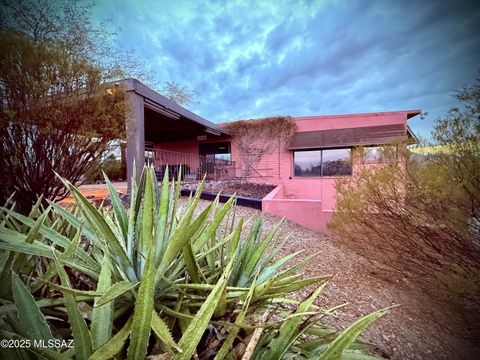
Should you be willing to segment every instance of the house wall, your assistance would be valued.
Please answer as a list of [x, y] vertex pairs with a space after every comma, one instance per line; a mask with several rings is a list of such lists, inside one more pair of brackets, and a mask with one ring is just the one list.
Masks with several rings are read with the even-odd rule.
[[[335, 208], [336, 198], [335, 182], [338, 177], [327, 177], [309, 178], [295, 177], [293, 173], [293, 152], [284, 145], [280, 145], [271, 152], [263, 156], [259, 163], [254, 165], [255, 169], [250, 171], [249, 181], [278, 185], [276, 189], [262, 201], [262, 207], [264, 211], [287, 218], [314, 230], [326, 231], [326, 226]], [[294, 118], [297, 125], [297, 131], [300, 132], [397, 124], [403, 124], [406, 131], [408, 112], [393, 112], [388, 113], [324, 116], [298, 117]], [[156, 149], [174, 151], [198, 155], [199, 140], [186, 141], [157, 144]], [[231, 155], [235, 165], [234, 176], [244, 176], [247, 165], [242, 158], [241, 149], [236, 145], [235, 141], [231, 141]], [[363, 163], [361, 157], [353, 151], [353, 176], [364, 166], [377, 166]], [[225, 141], [225, 138], [208, 139], [208, 142]]]
[[406, 112], [392, 112], [390, 113], [378, 113], [364, 114], [342, 115], [321, 116], [299, 117], [294, 118], [297, 125], [297, 130], [300, 132], [308, 131], [325, 130], [362, 127], [367, 126], [377, 126], [395, 124], [406, 124], [407, 116]]
[[[200, 166], [198, 154], [198, 143], [194, 140], [189, 140], [187, 141], [182, 141], [158, 143], [154, 146], [155, 151], [154, 154], [154, 166], [157, 171], [162, 169], [165, 164], [172, 165], [181, 165], [186, 168], [186, 173], [195, 173]], [[165, 150], [160, 152], [159, 150]]]
[[163, 150], [175, 152], [184, 153], [195, 155], [199, 155], [198, 141], [194, 140], [186, 140], [184, 141], [167, 142], [159, 143], [155, 144], [155, 149], [159, 150]]
[[[286, 218], [314, 230], [327, 232], [327, 225], [335, 209], [336, 199], [335, 183], [339, 176], [311, 178], [295, 177], [293, 171], [293, 152], [285, 148], [279, 147], [273, 152], [265, 156], [259, 164], [259, 171], [264, 170], [261, 174], [251, 178], [251, 181], [271, 183], [279, 185], [274, 191], [262, 200], [262, 210], [269, 213]], [[407, 113], [389, 113], [387, 114], [366, 114], [342, 116], [304, 117], [295, 118], [298, 132], [325, 130], [396, 124], [403, 124], [407, 131]], [[364, 164], [362, 155], [354, 149], [352, 153], [352, 177], [365, 167], [379, 166], [379, 164]]]
[[[250, 180], [256, 182], [283, 185], [283, 191], [285, 199], [313, 199], [322, 201], [322, 210], [330, 212], [335, 209], [336, 197], [335, 183], [337, 176], [329, 177], [309, 178], [295, 177], [293, 173], [293, 152], [285, 148], [279, 146], [272, 153], [265, 155], [258, 165], [259, 174], [253, 175]], [[297, 132], [325, 130], [396, 124], [403, 124], [406, 130], [407, 114], [403, 112], [394, 112], [390, 113], [323, 116], [299, 117], [294, 118], [297, 125]], [[362, 167], [376, 166], [362, 163], [362, 158], [353, 152], [353, 177]], [[238, 161], [240, 167], [242, 161]]]

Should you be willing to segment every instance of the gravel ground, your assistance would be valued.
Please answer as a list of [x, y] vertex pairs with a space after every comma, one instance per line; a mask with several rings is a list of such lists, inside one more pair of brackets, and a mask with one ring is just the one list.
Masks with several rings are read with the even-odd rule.
[[[224, 180], [220, 181], [206, 181], [204, 191], [208, 192], [215, 193], [221, 192], [223, 194], [227, 194], [231, 195], [235, 193], [238, 196], [255, 198], [260, 199], [264, 197], [273, 190], [277, 186], [268, 184], [262, 184], [246, 182], [243, 180]], [[182, 188], [190, 190], [198, 187], [199, 182], [190, 182], [182, 185]]]
[[[465, 321], [456, 311], [414, 287], [405, 279], [391, 279], [387, 281], [380, 277], [373, 266], [364, 258], [338, 245], [323, 234], [309, 230], [287, 220], [281, 234], [282, 238], [290, 236], [280, 255], [285, 255], [305, 248], [307, 254], [320, 253], [316, 259], [304, 270], [308, 276], [331, 274], [333, 276], [317, 304], [329, 307], [347, 302], [349, 303], [338, 316], [327, 319], [327, 324], [338, 329], [343, 329], [356, 319], [375, 310], [394, 305], [401, 305], [376, 322], [363, 334], [362, 339], [379, 346], [374, 355], [389, 359], [476, 359], [480, 353], [479, 341], [475, 342]], [[244, 207], [237, 207], [237, 219], [241, 217], [247, 219], [256, 214], [257, 210]], [[281, 219], [275, 216], [264, 214], [265, 230], [270, 228]], [[201, 207], [207, 206], [208, 202], [202, 200]]]

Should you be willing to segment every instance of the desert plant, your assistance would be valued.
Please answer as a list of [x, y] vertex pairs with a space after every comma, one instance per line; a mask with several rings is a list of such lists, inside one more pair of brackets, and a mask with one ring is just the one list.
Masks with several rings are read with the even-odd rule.
[[475, 85], [462, 90], [455, 96], [465, 103], [464, 109], [452, 109], [445, 117], [438, 120], [432, 133], [433, 141], [424, 143], [430, 153], [422, 155], [407, 152], [403, 155], [404, 161], [399, 163], [395, 158], [379, 167], [359, 170], [353, 178], [348, 180], [342, 179], [337, 182], [338, 198], [336, 211], [329, 226], [336, 234], [337, 239], [371, 260], [389, 274], [396, 273], [433, 292], [438, 299], [452, 298], [467, 305], [479, 308], [480, 274], [479, 249], [480, 237], [480, 121], [478, 115], [480, 111], [480, 79]]
[[104, 180], [104, 173], [111, 181], [126, 180], [126, 167], [124, 163], [121, 159], [118, 159], [112, 154], [102, 161], [98, 159], [90, 169], [84, 174], [85, 182], [90, 183]]
[[65, 189], [54, 173], [54, 169], [73, 183], [79, 183], [82, 176], [95, 160], [102, 158], [112, 150], [112, 141], [124, 137], [124, 127], [119, 125], [125, 117], [125, 95], [121, 86], [111, 90], [106, 82], [113, 80], [112, 74], [101, 64], [97, 40], [105, 34], [89, 22], [89, 7], [67, 2], [6, 1], [1, 3], [0, 38], [2, 45], [2, 55], [0, 59], [0, 99], [2, 106], [0, 113], [0, 162], [2, 169], [11, 175], [2, 180], [0, 191], [0, 201], [4, 202], [13, 192], [17, 205], [17, 211], [27, 212], [40, 194], [51, 200], [65, 195]]
[[[357, 335], [370, 321], [365, 321], [341, 334], [323, 328], [319, 320], [333, 311], [320, 308], [313, 303], [327, 282], [328, 276], [305, 278], [299, 271], [314, 255], [295, 264], [287, 265], [302, 252], [272, 261], [281, 246], [277, 239], [279, 225], [264, 235], [261, 218], [251, 219], [251, 227], [247, 232], [243, 220], [235, 221], [235, 201], [233, 197], [221, 207], [218, 197], [203, 210], [198, 208], [200, 191], [185, 201], [180, 200], [180, 182], [168, 184], [168, 170], [159, 188], [152, 167], [145, 167], [139, 183], [133, 185], [128, 212], [107, 177], [111, 207], [95, 207], [69, 182], [62, 179], [76, 200], [77, 208], [67, 210], [52, 201], [46, 210], [40, 207], [28, 217], [18, 213], [10, 206], [2, 208], [0, 231], [2, 274], [11, 274], [11, 298], [4, 299], [0, 307], [1, 333], [4, 338], [31, 341], [42, 339], [74, 340], [74, 347], [53, 349], [34, 347], [20, 350], [16, 355], [23, 356], [28, 352], [50, 359], [73, 357], [77, 359], [144, 358], [148, 353], [174, 359], [190, 359], [196, 354], [201, 359], [239, 358], [248, 353], [245, 344], [249, 345], [254, 359], [272, 359], [285, 358], [294, 353], [305, 358], [338, 358], [345, 352], [356, 357], [359, 344], [354, 342]], [[16, 257], [25, 256], [37, 265], [25, 272], [8, 260], [12, 254]], [[294, 292], [309, 286], [316, 288], [304, 302], [292, 298]]]

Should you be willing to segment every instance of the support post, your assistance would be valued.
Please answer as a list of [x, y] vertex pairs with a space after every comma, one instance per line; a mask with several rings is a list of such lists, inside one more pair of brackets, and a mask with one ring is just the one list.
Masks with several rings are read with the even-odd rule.
[[126, 129], [127, 139], [127, 179], [128, 193], [130, 193], [132, 184], [131, 184], [134, 165], [135, 163], [136, 179], [138, 183], [145, 161], [145, 140], [144, 117], [144, 98], [132, 91], [127, 93]]

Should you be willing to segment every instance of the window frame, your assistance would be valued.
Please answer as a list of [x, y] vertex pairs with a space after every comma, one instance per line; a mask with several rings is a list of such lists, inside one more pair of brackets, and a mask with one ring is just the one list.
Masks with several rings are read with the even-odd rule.
[[[231, 141], [210, 141], [208, 142], [199, 143], [198, 146], [199, 157], [202, 158], [213, 160], [215, 163], [229, 165], [233, 164], [232, 145]], [[228, 155], [228, 159], [222, 159], [216, 155]], [[224, 145], [226, 149], [223, 151], [217, 148]]]
[[[307, 179], [330, 178], [345, 177], [349, 177], [353, 176], [353, 165], [354, 147], [336, 147], [334, 148], [317, 148], [292, 150], [292, 168], [291, 170], [292, 178], [303, 179]], [[350, 166], [351, 172], [347, 175], [323, 175], [323, 150], [341, 150], [346, 149], [350, 150]], [[320, 151], [320, 175], [308, 176], [295, 175], [295, 152], [307, 152], [309, 151]]]
[[[306, 179], [314, 178], [318, 178], [322, 177], [322, 149], [306, 149], [304, 150], [293, 150], [292, 153], [292, 177], [301, 178], [308, 178]], [[320, 151], [320, 175], [308, 176], [299, 176], [295, 174], [295, 152], [307, 152], [309, 151]]]

